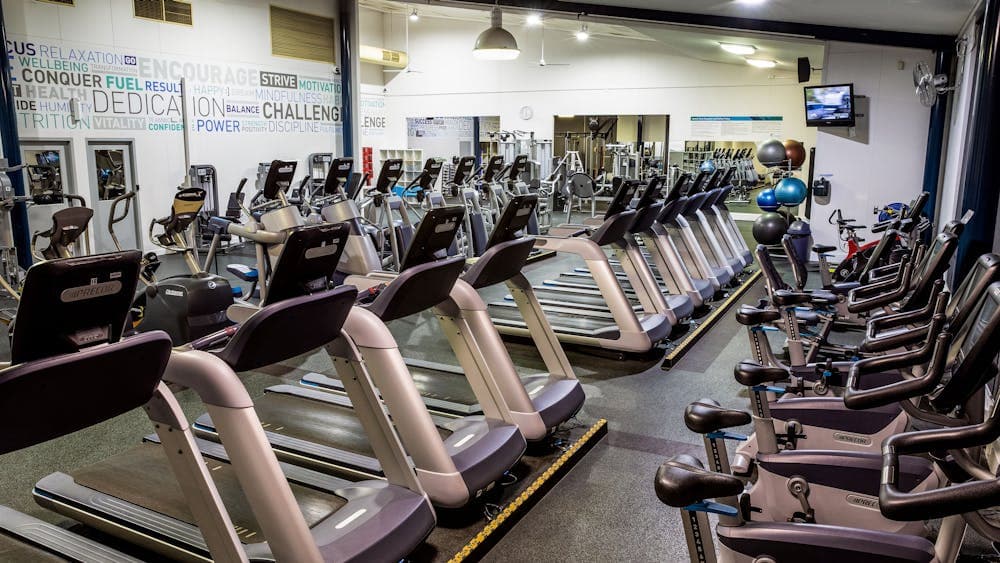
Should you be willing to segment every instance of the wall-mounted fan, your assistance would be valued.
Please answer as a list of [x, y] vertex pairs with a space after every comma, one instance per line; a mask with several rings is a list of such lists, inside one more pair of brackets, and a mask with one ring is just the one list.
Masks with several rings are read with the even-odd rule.
[[948, 76], [945, 74], [934, 74], [930, 67], [927, 63], [920, 61], [915, 64], [913, 71], [913, 83], [920, 102], [927, 107], [931, 107], [936, 103], [938, 95], [954, 90], [955, 87], [948, 87]]

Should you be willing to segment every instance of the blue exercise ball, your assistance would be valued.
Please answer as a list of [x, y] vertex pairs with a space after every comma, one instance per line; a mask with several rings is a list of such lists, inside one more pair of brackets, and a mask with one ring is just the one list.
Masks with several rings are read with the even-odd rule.
[[700, 172], [714, 173], [716, 169], [716, 164], [715, 166], [714, 160], [709, 159], [702, 162], [699, 168]]
[[798, 206], [805, 200], [807, 193], [805, 182], [795, 177], [789, 177], [781, 180], [774, 189], [775, 198], [778, 204], [790, 207]]
[[758, 194], [756, 200], [757, 206], [764, 211], [775, 211], [780, 207], [775, 197], [774, 189], [765, 189]]
[[776, 212], [765, 212], [758, 217], [753, 223], [752, 232], [754, 239], [759, 243], [765, 245], [774, 245], [779, 243], [786, 232], [788, 227], [788, 223], [785, 217]]

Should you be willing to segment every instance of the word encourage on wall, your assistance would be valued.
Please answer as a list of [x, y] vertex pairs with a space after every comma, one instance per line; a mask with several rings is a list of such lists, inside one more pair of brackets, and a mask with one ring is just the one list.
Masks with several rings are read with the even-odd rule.
[[262, 69], [240, 63], [222, 64], [164, 59], [123, 52], [73, 47], [44, 41], [8, 40], [6, 45], [11, 66], [18, 125], [21, 129], [54, 129], [180, 131], [183, 127], [180, 79], [185, 80], [190, 129], [197, 133], [341, 133], [341, 77], [319, 77]]

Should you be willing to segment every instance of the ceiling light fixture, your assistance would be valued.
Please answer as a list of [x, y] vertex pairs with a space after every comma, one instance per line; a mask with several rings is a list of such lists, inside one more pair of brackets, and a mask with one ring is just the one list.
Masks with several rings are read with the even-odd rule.
[[415, 7], [409, 16], [409, 20], [413, 22], [415, 22], [419, 20], [419, 16], [417, 11]]
[[529, 26], [536, 26], [542, 24], [542, 16], [537, 13], [530, 13], [526, 18], [525, 23]]
[[773, 68], [777, 66], [777, 61], [766, 59], [746, 58], [746, 62], [752, 66], [759, 68]]
[[497, 6], [492, 9], [491, 16], [491, 27], [481, 33], [477, 39], [473, 51], [473, 56], [482, 60], [514, 60], [521, 54], [514, 36], [502, 27], [502, 14], [501, 9]]
[[586, 24], [582, 24], [580, 30], [575, 33], [576, 40], [583, 42], [588, 40], [590, 35], [588, 30], [588, 26]]
[[739, 4], [748, 5], [760, 5], [764, 4], [767, 0], [735, 0], [735, 3]]
[[721, 49], [727, 52], [738, 55], [753, 55], [756, 51], [756, 47], [749, 45], [739, 44], [723, 43], [719, 43]]

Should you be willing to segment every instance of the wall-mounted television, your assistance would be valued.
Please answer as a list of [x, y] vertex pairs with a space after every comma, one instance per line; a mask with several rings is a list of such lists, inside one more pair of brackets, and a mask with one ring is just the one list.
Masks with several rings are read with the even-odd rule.
[[853, 84], [840, 84], [836, 85], [808, 86], [804, 87], [804, 93], [806, 116], [806, 125], [813, 127], [819, 126], [850, 127], [855, 126], [855, 117]]

